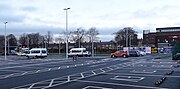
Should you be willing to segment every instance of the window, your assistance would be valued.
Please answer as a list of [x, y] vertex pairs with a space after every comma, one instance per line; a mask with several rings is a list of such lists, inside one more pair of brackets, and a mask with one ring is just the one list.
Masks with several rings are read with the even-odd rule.
[[72, 54], [73, 53], [81, 52], [81, 50], [72, 50]]
[[42, 53], [46, 53], [46, 50], [42, 50]]
[[40, 50], [32, 50], [31, 53], [40, 53]]

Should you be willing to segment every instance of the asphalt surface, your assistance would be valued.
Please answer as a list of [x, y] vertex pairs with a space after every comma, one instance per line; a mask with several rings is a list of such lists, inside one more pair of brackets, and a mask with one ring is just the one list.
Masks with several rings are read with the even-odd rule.
[[180, 65], [178, 61], [172, 61], [170, 57], [162, 59], [155, 60], [153, 59], [160, 56], [164, 56], [167, 54], [153, 54], [140, 57], [118, 58], [110, 58], [109, 55], [98, 55], [93, 58], [83, 57], [79, 58], [75, 61], [72, 60], [72, 58], [66, 59], [62, 56], [56, 55], [50, 55], [46, 58], [42, 59], [28, 59], [24, 57], [14, 56], [8, 56], [7, 60], [4, 60], [4, 56], [0, 56], [0, 89], [180, 89], [180, 68], [176, 65]]

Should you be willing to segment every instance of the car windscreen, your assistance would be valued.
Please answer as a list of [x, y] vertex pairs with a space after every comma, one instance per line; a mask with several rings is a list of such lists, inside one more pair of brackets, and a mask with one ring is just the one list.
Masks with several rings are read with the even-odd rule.
[[47, 51], [46, 50], [42, 50], [42, 53], [47, 53]]

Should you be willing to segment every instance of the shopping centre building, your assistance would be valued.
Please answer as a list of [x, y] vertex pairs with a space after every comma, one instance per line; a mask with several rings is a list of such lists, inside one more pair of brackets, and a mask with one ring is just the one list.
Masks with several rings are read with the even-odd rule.
[[156, 28], [156, 32], [150, 32], [150, 30], [144, 30], [143, 33], [143, 45], [146, 46], [161, 48], [166, 48], [164, 49], [172, 48], [173, 43], [175, 43], [180, 42], [180, 27], [164, 27], [162, 28]]

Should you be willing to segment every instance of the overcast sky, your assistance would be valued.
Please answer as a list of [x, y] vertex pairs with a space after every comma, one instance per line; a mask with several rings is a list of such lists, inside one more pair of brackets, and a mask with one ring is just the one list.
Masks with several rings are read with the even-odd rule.
[[55, 34], [59, 33], [65, 30], [65, 13], [64, 8], [69, 7], [72, 9], [68, 10], [68, 15], [69, 19], [68, 22], [69, 26], [69, 30], [75, 30], [80, 27], [87, 29], [92, 27], [96, 27], [98, 31], [99, 29], [100, 34], [99, 36], [102, 41], [108, 41], [113, 39], [112, 33], [116, 32], [120, 29], [127, 27], [133, 27], [139, 34], [139, 38], [143, 37], [142, 36], [142, 31], [148, 29], [154, 32], [156, 27], [180, 26], [180, 0], [0, 0], [0, 22], [1, 20], [0, 29], [0, 35], [4, 35], [4, 26], [3, 22], [8, 20], [7, 29], [7, 33], [10, 34], [10, 33], [18, 35], [25, 33], [39, 32], [41, 34], [46, 34], [48, 30]]

